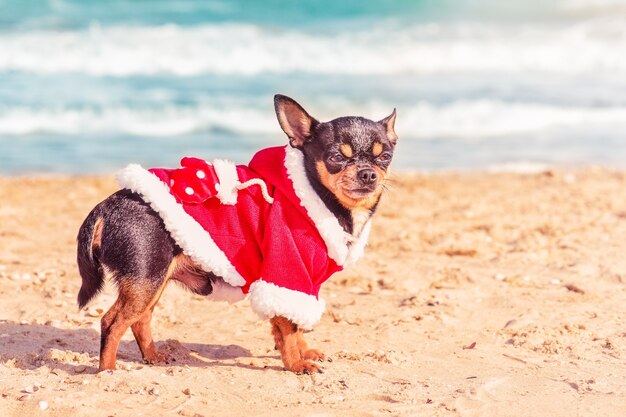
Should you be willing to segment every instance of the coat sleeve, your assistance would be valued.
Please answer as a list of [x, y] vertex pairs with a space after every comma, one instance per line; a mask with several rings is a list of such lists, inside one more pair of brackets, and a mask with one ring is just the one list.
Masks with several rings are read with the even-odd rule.
[[310, 226], [302, 216], [289, 216], [290, 211], [280, 199], [275, 199], [265, 224], [261, 243], [262, 261], [260, 279], [250, 286], [250, 299], [253, 310], [263, 318], [281, 316], [306, 329], [312, 328], [320, 319], [326, 304], [317, 295], [318, 288], [314, 283], [314, 276], [323, 266], [319, 265], [319, 250], [307, 234], [310, 233]]

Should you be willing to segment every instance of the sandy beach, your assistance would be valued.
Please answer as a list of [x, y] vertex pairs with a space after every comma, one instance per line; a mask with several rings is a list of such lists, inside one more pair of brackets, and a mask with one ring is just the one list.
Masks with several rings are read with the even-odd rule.
[[97, 374], [100, 318], [116, 297], [110, 287], [82, 312], [74, 303], [80, 282], [75, 262], [75, 234], [90, 209], [117, 188], [113, 177], [0, 177], [0, 416], [135, 416], [139, 415], [226, 416], [626, 416], [626, 172], [589, 168], [582, 170], [558, 170], [530, 174], [498, 173], [397, 174], [375, 220], [367, 256], [357, 266], [336, 275], [321, 289], [328, 308], [319, 325], [308, 336], [310, 344], [327, 352], [334, 360], [324, 366], [324, 374], [298, 376], [283, 370], [266, 322], [258, 320], [246, 301], [234, 305], [210, 302], [170, 284], [155, 311], [153, 327], [157, 344], [175, 357], [175, 365], [145, 366], [130, 332], [126, 334], [119, 351], [117, 371]]

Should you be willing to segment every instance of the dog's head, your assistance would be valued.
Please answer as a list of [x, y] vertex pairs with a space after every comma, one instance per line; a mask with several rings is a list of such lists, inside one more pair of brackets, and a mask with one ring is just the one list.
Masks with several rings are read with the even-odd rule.
[[320, 122], [313, 118], [295, 100], [282, 95], [276, 95], [274, 99], [276, 112], [280, 126], [289, 138], [291, 146], [302, 150], [308, 176], [323, 185], [336, 199], [342, 206], [349, 210], [361, 208], [372, 209], [376, 206], [382, 192], [397, 140], [397, 136], [394, 130], [396, 115], [395, 109], [389, 116], [377, 122], [361, 117], [341, 117], [328, 122]]

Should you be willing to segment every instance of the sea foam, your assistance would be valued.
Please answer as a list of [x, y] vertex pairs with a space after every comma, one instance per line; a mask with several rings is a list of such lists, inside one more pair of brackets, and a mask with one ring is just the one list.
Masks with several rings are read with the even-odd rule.
[[[66, 109], [60, 108], [35, 109], [26, 107], [16, 107], [0, 111], [0, 136], [18, 136], [44, 133], [69, 135], [115, 133], [138, 136], [155, 137], [173, 136], [221, 130], [244, 136], [278, 134], [280, 131], [269, 107], [256, 108], [241, 106], [213, 106], [205, 104], [192, 107], [178, 107], [170, 106], [146, 108], [119, 107]], [[426, 102], [418, 102], [412, 105], [403, 105], [398, 114], [397, 130], [402, 138], [427, 139], [436, 137], [473, 139], [489, 138], [542, 131], [555, 128], [574, 128], [580, 126], [587, 128], [595, 126], [626, 128], [626, 107], [564, 107], [532, 103], [511, 103], [494, 100], [461, 100], [445, 105], [436, 105]], [[385, 116], [391, 107], [387, 102], [374, 102], [365, 104], [349, 103], [354, 114]], [[339, 108], [340, 104], [329, 103], [329, 109]]]
[[0, 36], [0, 71], [21, 71], [40, 74], [63, 73], [120, 76], [166, 74], [181, 76], [208, 74], [226, 74], [295, 73], [372, 75], [458, 73], [486, 72], [515, 73], [531, 71], [568, 74], [595, 71], [626, 72], [626, 54], [615, 52], [626, 50], [626, 28], [621, 17], [585, 20], [576, 24], [552, 23], [528, 25], [520, 24], [473, 23], [421, 24], [406, 26], [383, 25], [367, 29], [320, 32], [275, 28], [249, 24], [210, 24], [186, 27], [171, 25], [138, 27], [130, 26], [101, 27], [96, 24], [86, 30], [9, 32]]

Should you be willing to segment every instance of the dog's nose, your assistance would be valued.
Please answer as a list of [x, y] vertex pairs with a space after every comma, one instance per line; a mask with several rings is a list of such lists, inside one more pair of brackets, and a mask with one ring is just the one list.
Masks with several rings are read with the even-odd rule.
[[366, 168], [358, 171], [358, 177], [362, 183], [367, 185], [371, 184], [375, 182], [377, 178], [377, 175], [374, 169], [370, 168]]

